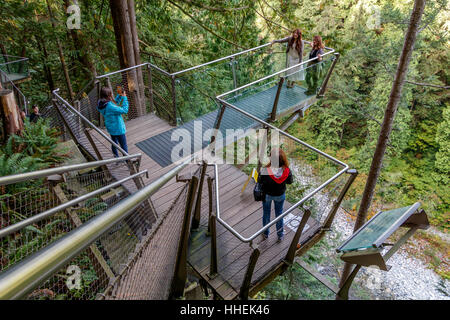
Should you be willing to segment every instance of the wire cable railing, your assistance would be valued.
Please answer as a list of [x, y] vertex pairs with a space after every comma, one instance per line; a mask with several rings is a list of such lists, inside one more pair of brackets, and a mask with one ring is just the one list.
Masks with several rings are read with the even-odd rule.
[[28, 114], [28, 101], [24, 94], [22, 92], [14, 83], [6, 72], [0, 68], [0, 83], [2, 88], [3, 86], [3, 89], [8, 89], [13, 90], [13, 92], [17, 95], [19, 102], [19, 106], [21, 110], [25, 112], [25, 114]]
[[[98, 76], [76, 96], [82, 101], [87, 100], [90, 109], [95, 112], [100, 86], [109, 86], [113, 91], [118, 84], [125, 89], [130, 103], [130, 110], [125, 120], [130, 120], [153, 112], [173, 125], [180, 125], [217, 109], [217, 105], [209, 99], [225, 91], [229, 91], [283, 69], [286, 65], [285, 59], [286, 55], [285, 50], [275, 50], [269, 43], [268, 43], [182, 70], [171, 73], [152, 63], [148, 62], [135, 66]], [[323, 56], [335, 53], [334, 49], [325, 47], [326, 52]], [[292, 67], [306, 66], [306, 63], [319, 59], [314, 58]], [[277, 47], [284, 48], [283, 44], [273, 44]], [[89, 93], [85, 94], [87, 87], [91, 87]], [[303, 40], [304, 45], [311, 42]], [[87, 95], [96, 97], [87, 99]], [[206, 92], [209, 97], [204, 97]]]
[[[118, 241], [118, 238], [111, 238], [111, 230], [108, 235], [107, 231], [116, 226], [120, 227], [121, 221], [126, 221], [131, 217], [136, 216], [135, 210], [140, 208], [144, 201], [163, 186], [188, 165], [189, 161], [185, 161], [171, 170], [153, 182], [142, 189], [120, 201], [116, 201], [113, 206], [107, 208], [50, 244], [15, 264], [0, 274], [0, 299], [14, 299], [26, 297], [32, 298], [40, 294], [52, 292], [52, 298], [56, 297], [55, 290], [59, 287], [57, 278], [50, 289], [44, 289], [48, 279], [55, 275], [67, 264], [76, 260], [77, 256], [85, 250], [95, 243], [99, 246], [103, 246], [105, 251], [108, 245], [101, 238], [110, 236], [110, 241]], [[133, 241], [126, 243], [120, 243], [122, 256], [120, 265], [127, 267], [127, 261], [133, 258], [133, 248], [137, 246], [140, 241]], [[110, 274], [111, 276], [101, 279], [97, 277], [94, 293], [84, 295], [79, 298], [95, 298], [97, 294], [107, 287], [109, 281], [113, 280], [114, 275]], [[115, 269], [114, 274], [120, 274], [123, 268]], [[66, 297], [71, 291], [66, 288], [64, 293]], [[44, 287], [36, 291], [35, 289], [44, 284]]]
[[21, 80], [28, 77], [29, 75], [28, 63], [29, 59], [28, 58], [9, 55], [5, 55], [1, 54], [0, 57], [0, 70], [4, 72], [0, 78], [4, 83], [3, 76], [7, 75], [9, 80], [14, 81]]
[[[84, 88], [94, 85], [89, 94], [80, 94], [81, 100], [73, 106], [60, 96], [58, 90], [53, 91], [54, 105], [71, 137], [94, 159], [101, 160], [112, 145], [122, 153], [130, 170], [124, 170], [128, 176], [111, 183], [106, 169], [100, 175], [92, 174], [91, 182], [83, 185], [83, 194], [72, 198], [71, 191], [80, 189], [79, 177], [70, 179], [72, 188], [62, 185], [54, 191], [57, 199], [49, 192], [44, 197], [50, 200], [47, 210], [34, 209], [35, 215], [21, 217], [0, 232], [0, 241], [24, 233], [16, 248], [1, 251], [7, 252], [9, 261], [0, 276], [0, 298], [16, 298], [20, 297], [39, 298], [50, 290], [54, 299], [60, 295], [73, 298], [97, 298], [107, 293], [114, 297], [122, 297], [117, 290], [120, 281], [113, 281], [129, 275], [136, 286], [142, 277], [132, 277], [134, 273], [129, 273], [130, 262], [138, 268], [144, 260], [137, 262], [138, 254], [151, 249], [147, 243], [155, 231], [148, 232], [149, 227], [144, 202], [186, 166], [192, 159], [185, 161], [147, 186], [143, 185], [135, 192], [118, 195], [110, 192], [128, 181], [146, 173], [132, 170], [131, 156], [115, 143], [101, 130], [102, 120], [96, 109], [101, 80], [109, 86], [121, 85], [130, 97], [131, 113], [126, 117], [128, 121], [154, 111], [165, 114], [176, 124], [190, 120], [191, 115], [180, 112], [184, 103], [192, 107], [196, 102], [185, 98], [178, 86], [183, 82], [191, 84], [190, 88], [194, 91], [197, 85], [189, 83], [197, 77], [194, 73], [203, 71], [210, 79], [205, 91], [197, 96], [210, 102], [218, 92], [222, 92], [222, 87], [213, 81], [226, 73], [224, 85], [232, 89], [214, 98], [224, 111], [233, 110], [259, 125], [278, 133], [300, 145], [304, 148], [325, 158], [343, 169], [321, 184], [267, 225], [248, 236], [237, 230], [221, 217], [218, 166], [214, 163], [215, 183], [215, 209], [217, 213], [217, 221], [243, 243], [252, 243], [256, 237], [292, 212], [349, 170], [348, 165], [311, 146], [225, 100], [223, 96], [237, 93], [242, 94], [244, 90], [259, 84], [272, 85], [278, 75], [290, 76], [289, 72], [314, 60], [309, 60], [290, 68], [263, 69], [271, 75], [261, 77], [260, 73], [238, 68], [239, 60], [256, 62], [257, 69], [270, 63], [271, 52], [257, 51], [268, 48], [269, 43], [261, 46], [174, 73], [169, 73], [150, 63], [146, 63], [98, 77]], [[87, 268], [95, 274], [84, 293], [61, 288], [61, 270], [70, 262], [82, 263], [78, 260], [91, 260]], [[34, 236], [42, 228], [51, 228], [55, 225], [59, 226], [52, 236], [40, 238]], [[170, 210], [182, 211], [182, 201], [173, 205]], [[25, 249], [26, 254], [18, 254], [30, 242], [30, 249]], [[46, 182], [48, 189], [55, 190], [54, 186]], [[113, 248], [116, 243], [122, 243], [121, 248]], [[20, 179], [32, 179], [29, 174]], [[249, 82], [252, 76], [260, 79]], [[186, 186], [180, 194], [186, 195]], [[113, 199], [107, 204], [105, 198]], [[40, 239], [37, 244], [32, 243], [36, 239]], [[207, 106], [202, 112], [210, 111]], [[325, 56], [335, 51], [331, 49]], [[241, 83], [246, 83], [240, 87], [236, 87]], [[160, 219], [154, 225], [158, 226]]]

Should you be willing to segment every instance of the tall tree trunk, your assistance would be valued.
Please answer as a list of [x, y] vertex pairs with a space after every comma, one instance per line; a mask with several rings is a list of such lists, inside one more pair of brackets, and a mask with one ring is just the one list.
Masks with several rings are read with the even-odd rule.
[[[41, 37], [40, 32], [33, 34], [38, 48], [38, 50], [42, 52], [44, 58], [42, 62], [43, 62], [44, 73], [50, 90], [51, 91], [55, 90], [55, 86], [52, 73], [48, 61], [49, 61], [49, 57], [45, 42], [45, 39]], [[36, 11], [35, 12], [35, 19], [37, 23], [39, 22], [38, 15]]]
[[24, 126], [19, 107], [16, 102], [16, 100], [13, 91], [11, 90], [0, 89], [0, 115], [2, 120], [4, 136], [5, 143], [9, 136], [15, 134], [20, 135], [22, 131]]
[[[72, 87], [70, 78], [65, 60], [61, 43], [58, 37], [56, 35], [56, 39], [58, 50], [58, 52], [61, 64], [64, 74], [66, 82], [67, 89], [70, 97], [70, 100], [73, 104], [74, 93]], [[46, 0], [49, 15], [52, 25], [52, 27], [56, 30], [57, 27], [54, 19], [49, 1], [50, 0]]]
[[[394, 120], [397, 110], [408, 69], [409, 64], [415, 43], [426, 1], [424, 0], [415, 0], [414, 7], [410, 18], [410, 22], [406, 33], [403, 47], [389, 99], [385, 112], [384, 118], [370, 169], [359, 209], [357, 219], [355, 223], [354, 231], [358, 230], [367, 220], [367, 214], [372, 201], [376, 185], [381, 169], [384, 156]], [[340, 286], [343, 285], [349, 274], [351, 265], [345, 264], [341, 277]]]
[[52, 73], [50, 68], [48, 64], [49, 58], [49, 57], [44, 40], [39, 36], [35, 35], [37, 45], [38, 49], [42, 52], [44, 58], [43, 65], [45, 75], [50, 91], [56, 90], [55, 89], [55, 87]]
[[[135, 53], [133, 43], [133, 39], [130, 22], [130, 18], [127, 1], [123, 0], [110, 0], [110, 6], [112, 15], [117, 47], [120, 63], [122, 69], [128, 68], [136, 65]], [[129, 118], [135, 118], [143, 115], [142, 111], [139, 90], [139, 85], [137, 73], [135, 69], [134, 69], [122, 75], [125, 83], [125, 88], [131, 101], [130, 106]]]
[[[137, 28], [136, 24], [135, 1], [133, 0], [128, 0], [128, 12], [130, 19], [130, 28], [132, 37], [133, 47], [135, 59], [135, 65], [141, 65], [140, 51], [138, 39]], [[139, 89], [140, 107], [143, 108], [140, 112], [141, 114], [145, 114], [145, 92], [143, 76], [142, 68], [136, 68], [139, 85]]]

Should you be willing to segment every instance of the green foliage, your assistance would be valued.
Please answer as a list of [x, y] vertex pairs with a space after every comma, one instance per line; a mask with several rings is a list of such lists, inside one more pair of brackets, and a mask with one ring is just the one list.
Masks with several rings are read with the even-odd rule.
[[437, 179], [445, 185], [449, 185], [450, 175], [450, 106], [449, 104], [443, 112], [443, 121], [439, 125], [437, 129], [435, 141], [439, 146], [439, 150], [436, 154], [435, 166], [438, 171], [441, 175]]
[[[348, 0], [337, 3], [329, 1], [300, 1], [297, 9], [290, 7], [304, 31], [304, 35], [309, 38], [315, 34], [320, 34], [328, 46], [335, 48], [341, 55], [329, 84], [326, 96], [321, 103], [313, 107], [304, 120], [291, 127], [290, 132], [311, 144], [338, 156], [345, 153], [347, 162], [362, 174], [368, 173], [372, 159], [402, 46], [411, 8], [411, 2], [405, 3], [386, 1], [355, 2]], [[448, 91], [438, 88], [414, 85], [405, 83], [384, 162], [384, 167], [378, 185], [375, 201], [386, 205], [399, 206], [421, 201], [435, 225], [448, 229], [448, 215], [450, 204], [447, 190], [449, 185], [449, 121], [444, 109], [448, 109]], [[409, 68], [407, 80], [420, 83], [430, 83], [444, 86], [449, 84], [448, 65], [449, 57], [446, 1], [432, 1], [427, 4], [423, 20], [424, 29], [419, 34]], [[380, 7], [380, 25], [372, 29], [366, 24], [371, 18], [370, 4]], [[361, 187], [356, 194], [363, 193]]]
[[[48, 120], [40, 119], [37, 123], [31, 123], [26, 119], [25, 126], [21, 136], [15, 135], [10, 136], [7, 142], [4, 146], [0, 146], [0, 176], [15, 174], [33, 171], [49, 167], [61, 162], [66, 156], [57, 149], [58, 137], [59, 132], [55, 129], [50, 127]], [[29, 187], [35, 187], [42, 183], [40, 180], [24, 182], [6, 186], [3, 190], [0, 190], [0, 195], [9, 194], [25, 190]]]
[[20, 152], [27, 154], [35, 158], [43, 159], [48, 165], [59, 163], [64, 159], [64, 155], [61, 155], [61, 150], [57, 150], [58, 137], [61, 133], [55, 128], [50, 127], [50, 123], [49, 120], [40, 118], [36, 123], [30, 123], [27, 118], [25, 121], [25, 127], [20, 136], [14, 135], [9, 138], [14, 144], [19, 145]]

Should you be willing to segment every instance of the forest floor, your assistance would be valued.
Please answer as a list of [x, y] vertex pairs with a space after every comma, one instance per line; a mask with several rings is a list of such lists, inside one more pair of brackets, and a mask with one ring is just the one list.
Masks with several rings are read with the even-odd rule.
[[[353, 296], [380, 299], [414, 299], [450, 300], [450, 282], [448, 276], [450, 239], [449, 235], [431, 227], [427, 230], [419, 232], [395, 253], [387, 263], [393, 267], [387, 272], [370, 268], [363, 268], [357, 276], [353, 291]], [[312, 266], [322, 274], [328, 276], [333, 282], [338, 283], [339, 273], [342, 268], [342, 262], [335, 250], [320, 250], [320, 248], [337, 248], [353, 233], [354, 218], [340, 207], [333, 225], [333, 229], [324, 239], [325, 244], [319, 244], [320, 260], [315, 259]], [[314, 177], [313, 170], [303, 163], [294, 162], [290, 165], [301, 185], [309, 187]], [[333, 201], [326, 192], [322, 192], [315, 199], [314, 205], [317, 212], [325, 212], [329, 211]], [[308, 262], [308, 255], [304, 259]], [[364, 292], [354, 292], [359, 290]]]

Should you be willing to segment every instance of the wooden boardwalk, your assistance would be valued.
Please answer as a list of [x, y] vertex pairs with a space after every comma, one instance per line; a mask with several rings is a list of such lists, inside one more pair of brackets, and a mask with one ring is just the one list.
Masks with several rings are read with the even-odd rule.
[[[206, 235], [209, 208], [206, 178], [203, 186], [200, 228], [191, 234], [188, 262], [196, 274], [206, 280], [217, 294], [224, 299], [236, 299], [243, 280], [252, 250], [248, 243], [243, 243], [217, 222], [217, 240], [219, 275], [213, 279], [208, 278], [210, 259], [210, 237]], [[162, 298], [155, 293], [144, 296], [132, 290], [142, 289], [130, 287], [130, 281], [140, 278], [140, 288], [153, 286], [158, 282], [158, 291], [168, 292], [170, 285], [167, 270], [175, 264], [179, 233], [181, 229], [182, 216], [173, 217], [169, 214], [159, 230], [158, 234], [149, 245], [150, 250], [144, 250], [143, 254], [154, 254], [155, 250], [165, 250], [165, 261], [155, 264], [154, 259], [140, 258], [141, 262], [135, 265], [115, 290], [112, 299], [147, 299]], [[241, 193], [242, 187], [249, 176], [232, 165], [219, 165], [219, 185], [221, 218], [246, 238], [262, 227], [262, 211], [261, 202], [255, 202], [252, 195], [253, 183], [249, 184], [245, 192]], [[149, 177], [144, 179], [146, 185], [170, 170], [174, 165], [162, 167], [138, 148], [136, 143], [173, 128], [168, 123], [151, 114], [127, 122], [127, 137], [129, 154], [142, 153], [140, 170], [148, 169]], [[290, 217], [285, 220], [285, 238], [283, 242], [277, 242], [275, 227], [271, 228], [269, 239], [264, 240], [260, 236], [253, 242], [259, 247], [261, 254], [255, 268], [252, 280], [253, 285], [264, 279], [281, 263], [285, 256], [295, 232], [288, 222], [295, 226], [294, 221], [300, 221], [302, 212], [296, 209]], [[152, 196], [152, 201], [159, 216], [163, 215], [170, 207], [186, 183], [178, 182], [174, 178]], [[320, 225], [314, 219], [310, 219], [300, 241], [302, 244], [318, 231]], [[180, 175], [188, 175], [197, 169], [199, 165], [190, 165], [182, 171]], [[207, 175], [214, 177], [213, 168], [208, 167]], [[147, 278], [141, 276], [147, 272], [152, 274]], [[285, 202], [285, 210], [292, 204]], [[169, 244], [167, 235], [171, 235]]]
[[[210, 237], [206, 235], [208, 220], [207, 190], [204, 185], [200, 229], [191, 235], [191, 240], [188, 258], [188, 262], [195, 272], [210, 284], [220, 297], [227, 300], [237, 298], [241, 286], [248, 266], [250, 256], [253, 250], [248, 243], [243, 243], [229, 231], [219, 223], [217, 225], [218, 276], [210, 280], [209, 276], [210, 254]], [[261, 202], [255, 202], [253, 198], [253, 183], [249, 183], [245, 191], [241, 192], [242, 187], [248, 176], [233, 165], [219, 165], [219, 182], [221, 218], [247, 239], [262, 227], [262, 207]], [[253, 244], [258, 246], [261, 253], [255, 268], [252, 279], [252, 286], [269, 275], [284, 259], [295, 233], [296, 228], [302, 217], [302, 211], [295, 209], [284, 222], [285, 238], [282, 242], [277, 242], [275, 226], [271, 227], [269, 238], [264, 241], [261, 235], [255, 239]], [[299, 243], [304, 243], [319, 230], [319, 223], [310, 217]], [[289, 202], [285, 202], [284, 210], [292, 206]], [[271, 219], [275, 218], [273, 205]], [[207, 173], [213, 177], [213, 172]]]
[[[219, 114], [217, 109], [198, 118], [170, 130], [160, 132], [140, 141], [137, 141], [139, 149], [143, 151], [157, 163], [162, 166], [166, 166], [172, 163], [171, 155], [172, 149], [180, 142], [176, 141], [171, 141], [171, 137], [174, 130], [179, 129], [187, 130], [191, 135], [191, 149], [195, 152], [205, 148], [210, 142], [202, 140], [208, 129], [213, 128]], [[228, 102], [258, 118], [267, 121], [271, 116], [278, 85], [278, 84], [252, 94], [238, 95], [227, 100]], [[304, 113], [316, 100], [315, 96], [311, 96], [305, 95], [306, 89], [297, 85], [292, 88], [288, 88], [284, 84], [280, 92], [277, 110], [277, 117], [282, 117], [300, 110]], [[245, 130], [259, 126], [259, 123], [235, 110], [227, 107], [220, 122], [220, 129], [222, 137], [225, 138], [229, 129], [234, 130], [238, 129]], [[194, 128], [199, 131], [194, 135]]]

